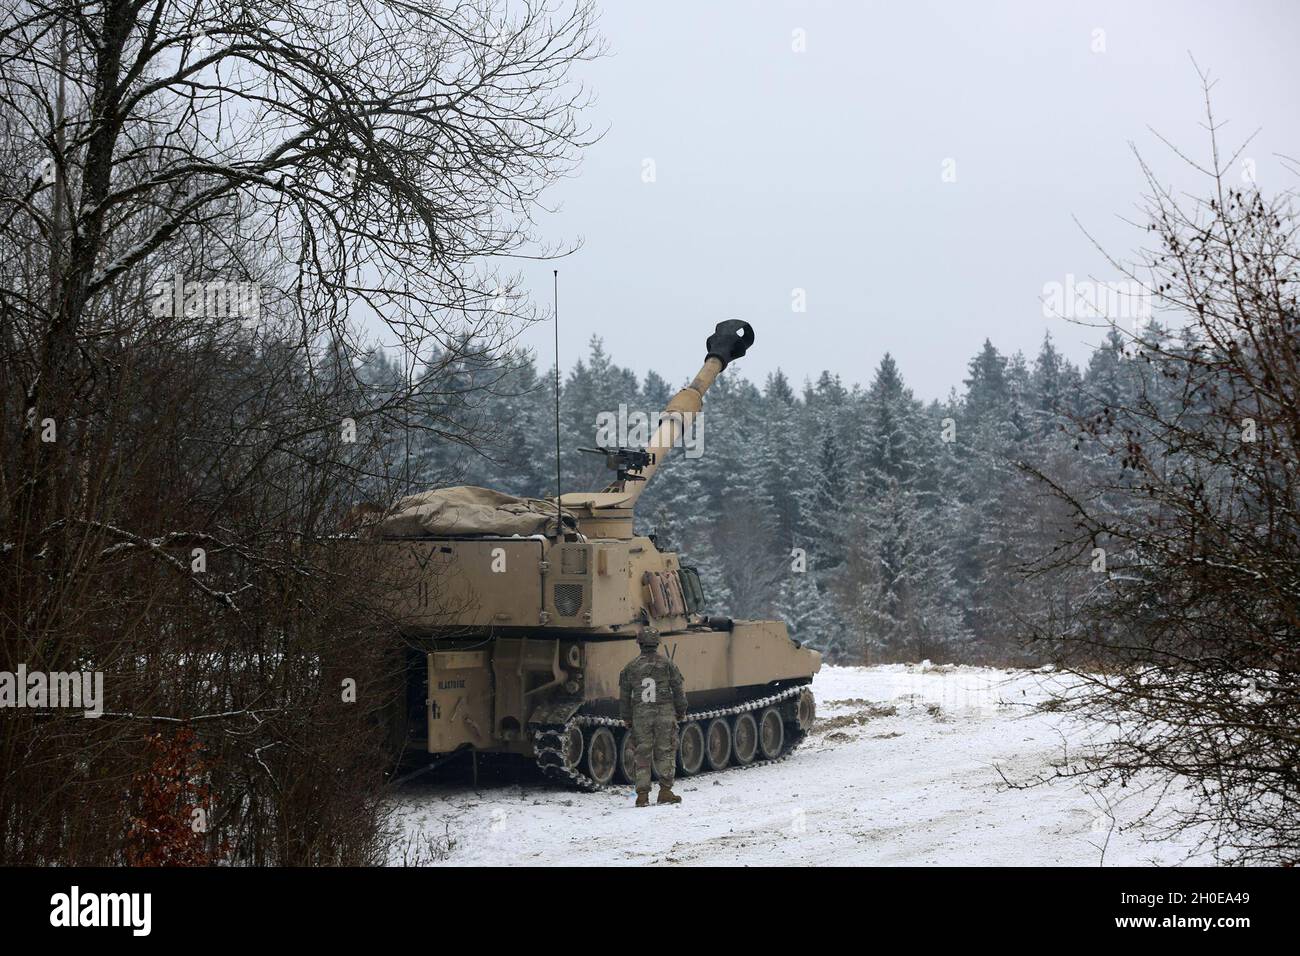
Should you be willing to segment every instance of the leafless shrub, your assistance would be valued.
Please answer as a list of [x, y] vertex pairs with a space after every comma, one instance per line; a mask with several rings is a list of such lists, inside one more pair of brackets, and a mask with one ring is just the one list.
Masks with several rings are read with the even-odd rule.
[[1103, 450], [1106, 464], [1087, 485], [1064, 485], [1042, 471], [1036, 473], [1070, 509], [1074, 530], [1044, 567], [1084, 569], [1100, 548], [1107, 567], [1067, 626], [1044, 628], [1041, 637], [1060, 642], [1080, 681], [1063, 705], [1115, 729], [1115, 735], [1065, 771], [1125, 783], [1157, 773], [1194, 798], [1178, 825], [1208, 830], [1222, 858], [1243, 863], [1293, 863], [1300, 858], [1300, 338], [1298, 221], [1290, 193], [1270, 199], [1235, 174], [1241, 153], [1221, 155], [1208, 82], [1203, 74], [1211, 154], [1208, 165], [1183, 157], [1210, 184], [1207, 199], [1188, 199], [1160, 183], [1149, 167], [1145, 225], [1155, 244], [1126, 265], [1129, 275], [1146, 283], [1162, 307], [1186, 322], [1179, 334], [1129, 333], [1129, 360], [1147, 370], [1138, 400], [1078, 423], [1078, 445]]

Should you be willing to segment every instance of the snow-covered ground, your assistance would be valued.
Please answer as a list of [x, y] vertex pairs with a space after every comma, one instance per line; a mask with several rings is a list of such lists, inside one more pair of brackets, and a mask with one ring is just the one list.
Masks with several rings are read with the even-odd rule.
[[1049, 774], [1067, 751], [1086, 741], [1092, 730], [1040, 706], [1058, 678], [1051, 673], [922, 665], [857, 668], [825, 667], [814, 682], [819, 714], [814, 730], [793, 755], [777, 765], [678, 779], [683, 804], [635, 810], [630, 786], [587, 795], [562, 789], [525, 768], [473, 787], [464, 772], [407, 785], [393, 801], [394, 862], [472, 865], [611, 865], [630, 864], [748, 865], [1130, 865], [1210, 862], [1187, 837], [1160, 843], [1151, 824], [1140, 819], [1150, 807], [1148, 794], [1123, 790], [1097, 796], [1071, 780], [1023, 789], [1007, 786]]

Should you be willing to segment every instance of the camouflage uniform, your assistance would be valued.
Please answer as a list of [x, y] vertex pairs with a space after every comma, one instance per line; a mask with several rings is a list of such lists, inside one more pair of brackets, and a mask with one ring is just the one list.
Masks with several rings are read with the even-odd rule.
[[662, 788], [670, 789], [675, 777], [677, 738], [677, 723], [688, 711], [681, 672], [671, 660], [655, 652], [643, 653], [625, 666], [620, 675], [620, 710], [623, 721], [631, 726], [635, 752], [636, 792], [643, 793], [650, 791], [652, 758]]

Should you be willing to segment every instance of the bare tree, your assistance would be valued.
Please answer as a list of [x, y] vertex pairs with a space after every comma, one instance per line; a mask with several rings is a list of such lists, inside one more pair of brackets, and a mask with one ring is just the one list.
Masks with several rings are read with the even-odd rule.
[[[587, 5], [407, 2], [367, 4], [116, 0], [102, 3], [8, 2], [0, 37], [0, 427], [0, 669], [102, 671], [108, 701], [99, 721], [59, 712], [6, 712], [0, 751], [0, 860], [120, 863], [137, 808], [129, 792], [154, 761], [200, 748], [208, 807], [177, 795], [177, 825], [202, 810], [209, 857], [251, 862], [362, 863], [378, 859], [385, 728], [405, 654], [370, 591], [372, 551], [340, 546], [339, 524], [360, 497], [386, 500], [431, 476], [412, 474], [397, 453], [413, 428], [445, 442], [477, 443], [453, 408], [493, 383], [492, 370], [534, 311], [501, 261], [564, 251], [538, 243], [529, 218], [547, 184], [570, 170], [589, 134], [578, 122], [585, 97], [570, 68], [597, 52]], [[402, 363], [376, 371], [376, 343], [399, 347]], [[132, 859], [167, 858], [131, 836]], [[447, 373], [472, 365], [473, 379]]]

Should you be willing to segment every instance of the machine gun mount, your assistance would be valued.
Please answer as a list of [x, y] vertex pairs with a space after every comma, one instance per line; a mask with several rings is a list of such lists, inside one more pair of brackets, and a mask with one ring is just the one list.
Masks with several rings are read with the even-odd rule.
[[643, 449], [599, 447], [595, 448], [579, 448], [580, 452], [605, 455], [607, 467], [615, 471], [619, 482], [630, 481], [643, 481], [647, 479], [640, 473], [647, 467], [655, 463], [656, 459], [655, 454]]

